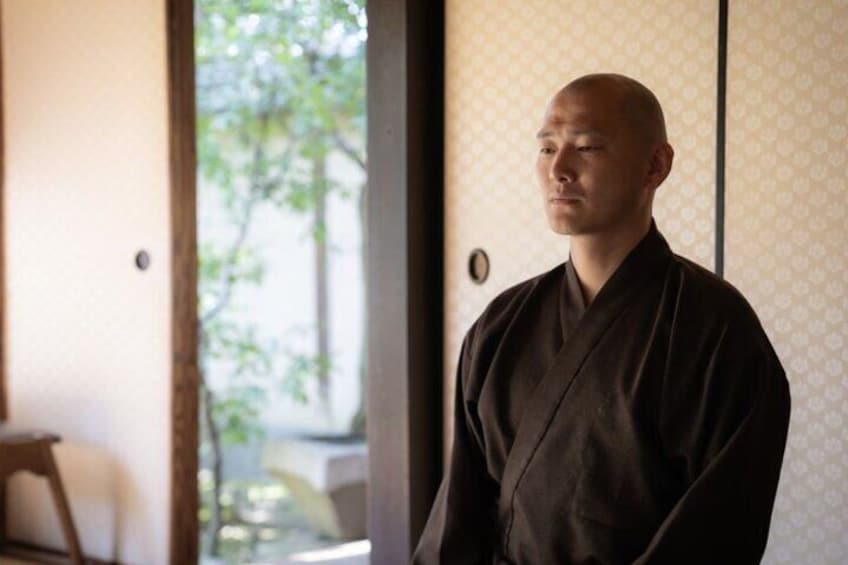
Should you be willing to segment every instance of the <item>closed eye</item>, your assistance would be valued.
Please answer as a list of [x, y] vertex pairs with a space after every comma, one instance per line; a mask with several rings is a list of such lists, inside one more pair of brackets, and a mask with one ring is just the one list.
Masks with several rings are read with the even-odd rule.
[[576, 149], [581, 152], [588, 152], [597, 151], [603, 149], [603, 146], [580, 146]]

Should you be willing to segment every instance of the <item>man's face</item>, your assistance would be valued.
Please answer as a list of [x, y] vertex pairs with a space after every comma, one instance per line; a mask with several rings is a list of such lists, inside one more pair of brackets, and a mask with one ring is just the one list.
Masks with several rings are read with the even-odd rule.
[[574, 93], [567, 90], [559, 93], [548, 106], [538, 138], [539, 149], [536, 171], [549, 224], [556, 233], [572, 235], [608, 234], [650, 215], [652, 190], [644, 184], [649, 170], [650, 150], [634, 129], [631, 121], [623, 119], [619, 99], [612, 93], [601, 91]]

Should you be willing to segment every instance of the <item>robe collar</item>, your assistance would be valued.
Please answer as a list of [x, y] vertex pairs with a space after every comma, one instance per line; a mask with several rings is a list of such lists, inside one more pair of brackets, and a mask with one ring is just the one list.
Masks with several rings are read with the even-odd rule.
[[616, 296], [626, 289], [634, 286], [648, 278], [660, 276], [663, 268], [672, 256], [672, 252], [666, 240], [658, 230], [654, 218], [647, 233], [628, 254], [600, 290], [587, 309], [578, 277], [570, 256], [565, 265], [565, 273], [559, 298], [561, 326], [564, 340], [572, 333], [588, 311], [593, 312], [606, 309]]

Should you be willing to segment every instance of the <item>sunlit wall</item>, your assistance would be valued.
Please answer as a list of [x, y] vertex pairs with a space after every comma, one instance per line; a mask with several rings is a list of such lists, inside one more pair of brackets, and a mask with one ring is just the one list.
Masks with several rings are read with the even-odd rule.
[[[170, 446], [170, 248], [166, 76], [165, 1], [141, 2], [133, 0], [2, 0], [3, 101], [5, 118], [5, 241], [7, 378], [9, 415], [12, 423], [54, 430], [65, 438], [56, 452], [85, 553], [127, 563], [167, 563], [168, 550]], [[8, 529], [11, 538], [64, 549], [65, 545], [45, 484], [27, 475], [17, 475], [9, 484]], [[144, 273], [135, 267], [134, 256], [141, 248], [149, 252], [152, 262]]]

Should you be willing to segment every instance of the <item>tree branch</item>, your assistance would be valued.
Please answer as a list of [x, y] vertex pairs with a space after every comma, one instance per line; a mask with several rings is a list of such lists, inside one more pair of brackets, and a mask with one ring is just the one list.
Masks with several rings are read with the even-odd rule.
[[[232, 274], [235, 267], [236, 259], [245, 242], [256, 206], [271, 186], [268, 182], [262, 182], [261, 175], [261, 166], [265, 156], [264, 147], [267, 141], [267, 134], [270, 117], [270, 111], [266, 110], [259, 113], [259, 126], [253, 151], [252, 168], [250, 176], [249, 193], [238, 227], [238, 233], [226, 256], [221, 277], [223, 287], [214, 306], [200, 318], [201, 327], [218, 316], [230, 301], [232, 294], [233, 279]], [[272, 91], [269, 96], [271, 103], [276, 95], [276, 91]], [[287, 154], [291, 149], [291, 143], [283, 153]], [[281, 180], [283, 176], [275, 177]]]
[[359, 165], [364, 172], [368, 169], [365, 160], [343, 137], [338, 131], [333, 131], [332, 137], [338, 147], [346, 156]]

